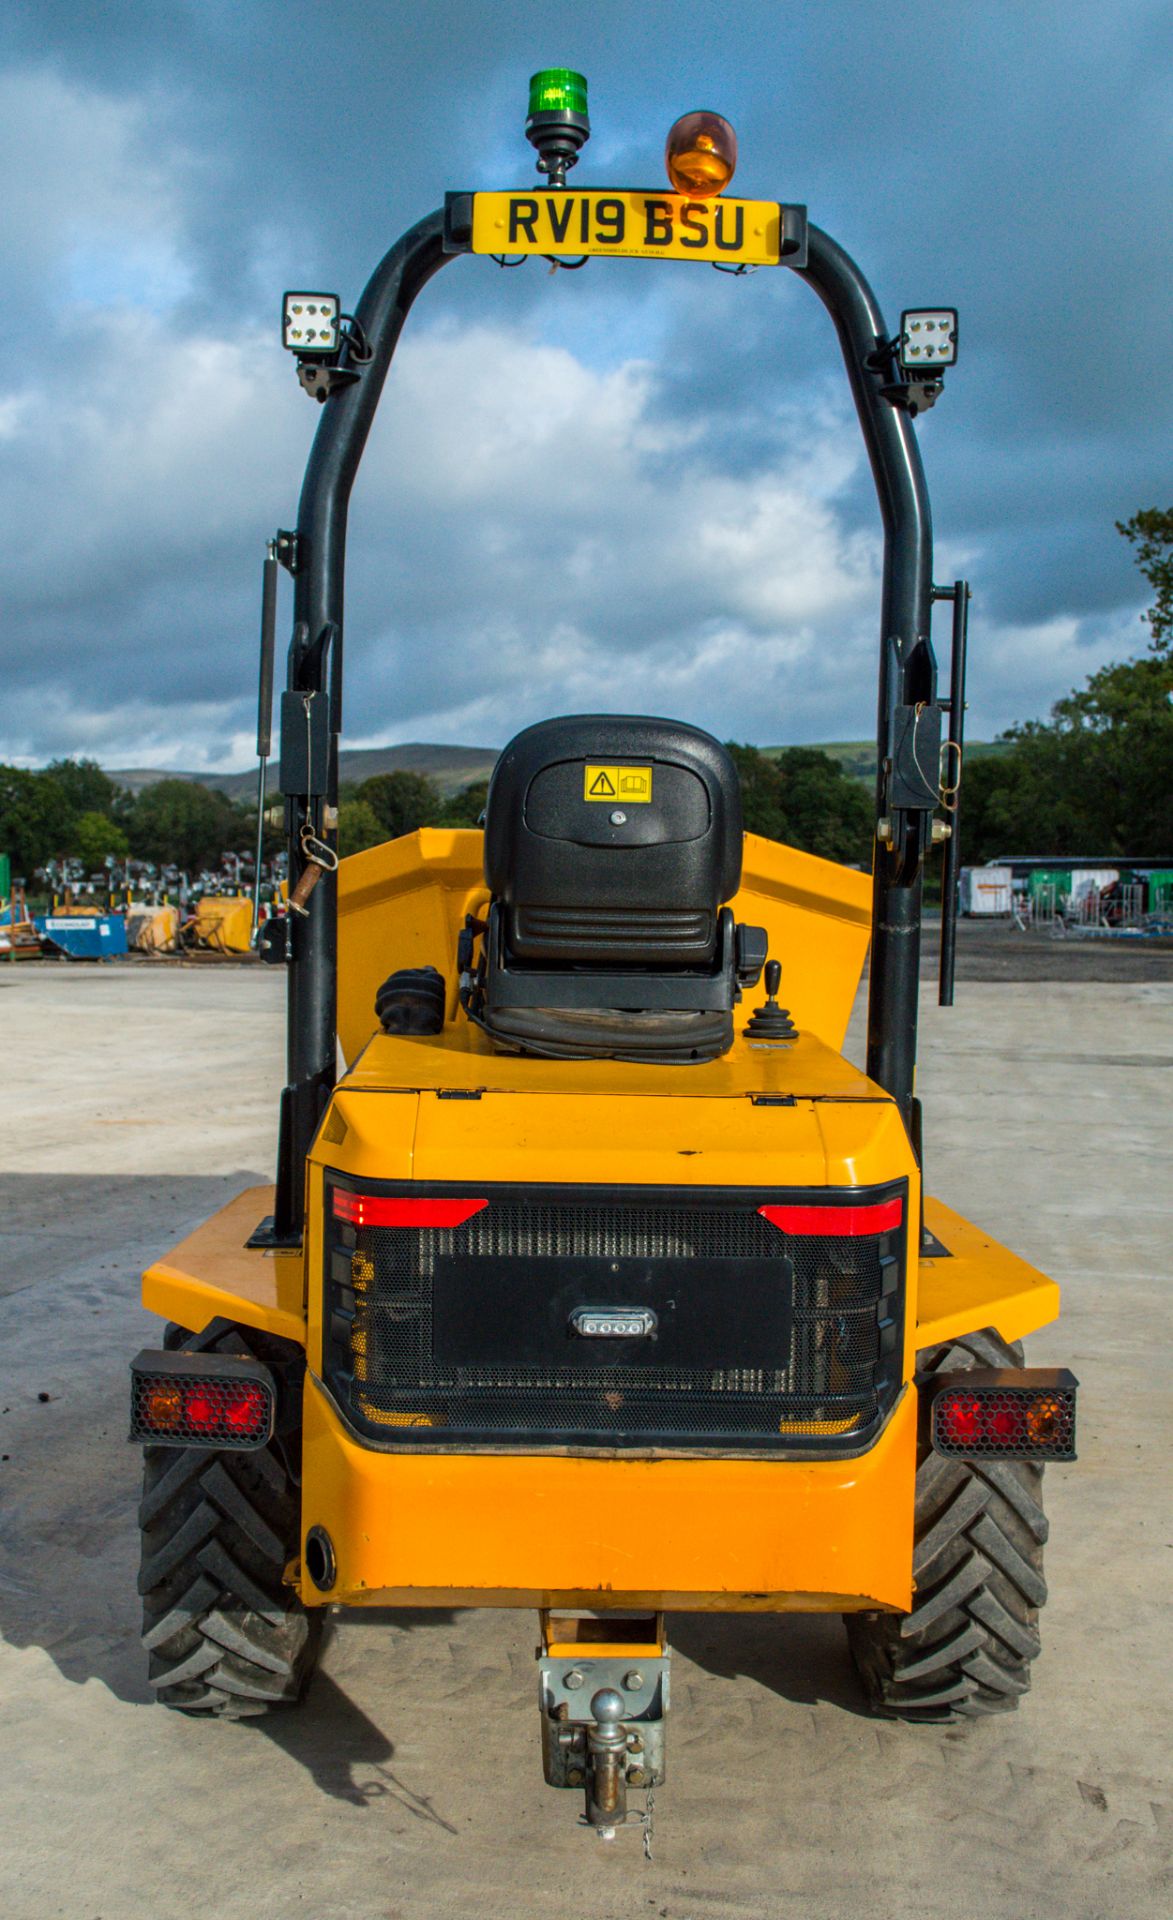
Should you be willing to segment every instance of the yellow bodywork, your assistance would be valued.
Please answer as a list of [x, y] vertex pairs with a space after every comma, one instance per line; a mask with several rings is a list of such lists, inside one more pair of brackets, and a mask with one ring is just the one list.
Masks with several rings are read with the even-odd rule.
[[[509, 1453], [388, 1454], [361, 1445], [348, 1435], [329, 1402], [311, 1380], [307, 1386], [303, 1465], [303, 1522], [327, 1525], [338, 1556], [338, 1582], [331, 1597], [351, 1604], [540, 1606], [808, 1611], [879, 1607], [905, 1611], [911, 1602], [916, 1396], [908, 1389], [876, 1445], [857, 1460], [813, 1463], [738, 1459], [638, 1458]], [[308, 1603], [316, 1596], [306, 1581], [300, 1590]]]
[[[800, 1038], [761, 1045], [739, 1035], [723, 1059], [689, 1066], [543, 1060], [498, 1054], [455, 1004], [455, 946], [466, 915], [485, 908], [479, 832], [426, 830], [343, 862], [339, 890], [339, 1034], [346, 1067], [308, 1160], [306, 1244], [297, 1254], [249, 1250], [242, 1244], [273, 1204], [269, 1188], [243, 1194], [145, 1274], [144, 1305], [195, 1330], [218, 1315], [304, 1344], [307, 1356], [302, 1521], [328, 1529], [339, 1565], [331, 1600], [354, 1604], [906, 1610], [911, 1601], [916, 1392], [908, 1383], [877, 1443], [853, 1461], [452, 1446], [408, 1452], [359, 1440], [346, 1429], [322, 1387], [323, 1170], [370, 1179], [642, 1186], [853, 1187], [907, 1179], [910, 1224], [920, 1211], [919, 1176], [905, 1130], [890, 1097], [839, 1052], [867, 950], [869, 877], [748, 835], [737, 919], [766, 926]], [[903, 1380], [910, 1383], [917, 1349], [982, 1326], [1017, 1340], [1058, 1313], [1058, 1287], [931, 1198], [924, 1217], [950, 1256], [917, 1261], [915, 1230], [909, 1236]], [[375, 1030], [374, 991], [394, 968], [431, 964], [443, 970], [450, 987], [447, 1024], [437, 1037], [389, 1036]], [[787, 1105], [755, 1104], [760, 1093], [789, 1096]], [[325, 1598], [297, 1574], [307, 1604]], [[451, 1091], [479, 1093], [477, 1100], [441, 1099]]]
[[268, 1252], [250, 1248], [245, 1244], [263, 1217], [273, 1212], [274, 1192], [272, 1186], [245, 1190], [146, 1271], [143, 1281], [143, 1304], [151, 1311], [193, 1331], [201, 1331], [212, 1319], [223, 1318], [306, 1345], [305, 1266], [300, 1251]]
[[[352, 1061], [376, 1028], [373, 1008], [376, 990], [393, 969], [432, 964], [446, 974], [449, 990], [449, 1025], [439, 1042], [444, 1051], [476, 1049], [480, 1036], [456, 1019], [455, 941], [468, 913], [482, 913], [489, 902], [482, 871], [482, 834], [474, 830], [425, 829], [346, 859], [339, 869], [339, 953], [338, 1032], [344, 1059]], [[837, 1049], [842, 1045], [870, 936], [871, 877], [754, 835], [745, 835], [742, 886], [732, 904], [736, 919], [767, 927], [771, 952], [783, 959], [783, 998], [799, 1027]], [[746, 1011], [765, 997], [761, 987], [743, 1003]], [[667, 1068], [628, 1069], [661, 1077]], [[482, 1052], [494, 1059], [486, 1040]], [[530, 1062], [540, 1070], [549, 1063]]]

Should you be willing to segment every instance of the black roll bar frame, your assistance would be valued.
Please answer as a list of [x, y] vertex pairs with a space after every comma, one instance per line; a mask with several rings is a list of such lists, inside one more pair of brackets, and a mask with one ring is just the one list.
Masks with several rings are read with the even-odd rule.
[[[916, 1055], [923, 859], [930, 832], [928, 809], [889, 804], [896, 710], [936, 704], [936, 667], [931, 644], [932, 530], [924, 473], [910, 414], [891, 399], [889, 340], [877, 301], [856, 263], [826, 233], [811, 224], [805, 264], [790, 268], [812, 284], [835, 324], [874, 478], [884, 530], [876, 806], [879, 830], [874, 871], [867, 1052], [867, 1074], [891, 1094], [911, 1129]], [[403, 234], [375, 269], [356, 308], [357, 330], [343, 344], [338, 366], [347, 376], [329, 394], [307, 464], [290, 562], [296, 591], [287, 683], [290, 693], [328, 698], [329, 753], [324, 795], [285, 793], [291, 893], [303, 870], [302, 835], [306, 828], [333, 849], [336, 841], [346, 531], [351, 491], [403, 326], [419, 292], [457, 252], [444, 250], [444, 210], [436, 210]], [[325, 871], [308, 900], [306, 917], [289, 921], [286, 1084], [282, 1097], [275, 1216], [268, 1243], [292, 1246], [300, 1240], [304, 1216], [305, 1161], [335, 1081], [337, 1048], [337, 874]]]

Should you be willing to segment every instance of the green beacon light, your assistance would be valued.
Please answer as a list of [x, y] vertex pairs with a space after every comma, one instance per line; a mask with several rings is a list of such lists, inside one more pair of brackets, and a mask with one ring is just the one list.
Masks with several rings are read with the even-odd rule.
[[552, 187], [565, 188], [567, 171], [577, 163], [579, 151], [590, 136], [586, 77], [571, 69], [545, 69], [533, 75], [530, 82], [528, 114], [524, 132], [538, 153], [537, 169], [546, 174]]

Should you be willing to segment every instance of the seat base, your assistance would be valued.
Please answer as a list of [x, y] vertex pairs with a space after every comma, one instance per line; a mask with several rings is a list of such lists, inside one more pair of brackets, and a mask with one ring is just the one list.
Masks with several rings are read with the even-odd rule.
[[740, 997], [736, 933], [732, 911], [726, 907], [719, 913], [716, 957], [710, 969], [632, 968], [566, 964], [556, 967], [518, 963], [510, 954], [505, 936], [505, 916], [499, 901], [490, 906], [485, 944], [484, 1006], [494, 1014], [504, 1008], [532, 1008], [589, 1011], [625, 1009], [635, 1012], [675, 1013], [731, 1010]]
[[733, 1019], [730, 1011], [635, 1012], [618, 1009], [569, 1010], [547, 1007], [522, 1008], [498, 1007], [469, 1015], [488, 1033], [499, 1050], [560, 1059], [593, 1059], [680, 1064], [714, 1060], [729, 1050], [733, 1039]]

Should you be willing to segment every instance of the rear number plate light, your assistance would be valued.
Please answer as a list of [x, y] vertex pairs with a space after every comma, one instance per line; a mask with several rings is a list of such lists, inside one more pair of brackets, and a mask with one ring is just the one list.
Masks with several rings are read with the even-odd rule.
[[616, 1338], [649, 1337], [656, 1333], [658, 1321], [657, 1314], [651, 1308], [578, 1308], [570, 1314], [570, 1326], [577, 1336], [589, 1338]]

